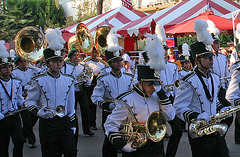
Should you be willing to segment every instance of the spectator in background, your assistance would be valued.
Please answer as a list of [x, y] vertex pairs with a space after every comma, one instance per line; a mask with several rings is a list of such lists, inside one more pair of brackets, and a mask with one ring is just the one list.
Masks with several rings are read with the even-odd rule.
[[175, 52], [175, 57], [176, 55], [177, 60], [179, 60], [181, 55], [182, 55], [182, 45], [178, 45], [178, 51]]
[[132, 74], [132, 71], [130, 69], [130, 63], [126, 60], [121, 61], [123, 62], [123, 67], [127, 68], [126, 69], [126, 72]]
[[176, 62], [177, 59], [173, 51], [173, 49], [171, 46], [168, 50], [169, 62]]
[[64, 59], [65, 58], [68, 56], [68, 53], [67, 49], [63, 48], [62, 50], [61, 48], [61, 53]]

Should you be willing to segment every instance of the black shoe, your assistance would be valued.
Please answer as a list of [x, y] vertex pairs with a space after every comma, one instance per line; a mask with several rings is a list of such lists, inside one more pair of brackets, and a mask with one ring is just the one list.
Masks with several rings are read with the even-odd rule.
[[86, 133], [83, 134], [86, 136], [93, 136], [94, 134], [91, 130]]
[[29, 144], [29, 148], [35, 148], [36, 147], [35, 144]]
[[92, 125], [91, 130], [97, 130], [99, 129], [95, 126], [93, 126]]

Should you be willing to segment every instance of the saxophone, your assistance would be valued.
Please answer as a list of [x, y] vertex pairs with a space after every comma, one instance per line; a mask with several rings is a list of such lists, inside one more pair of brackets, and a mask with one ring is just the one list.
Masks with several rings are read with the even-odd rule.
[[229, 127], [225, 124], [221, 124], [219, 123], [220, 121], [225, 119], [228, 115], [232, 114], [240, 110], [240, 106], [234, 106], [236, 107], [229, 108], [223, 111], [221, 111], [211, 116], [211, 118], [209, 122], [208, 123], [204, 120], [200, 120], [194, 119], [192, 120], [190, 125], [189, 128], [189, 135], [193, 138], [197, 138], [201, 137], [205, 135], [209, 135], [216, 132], [221, 136], [223, 136], [226, 132], [228, 128]]
[[78, 84], [82, 84], [88, 80], [89, 78], [92, 82], [93, 76], [93, 71], [90, 66], [89, 66], [84, 62], [80, 62], [80, 65], [81, 63], [84, 67], [83, 72], [76, 77], [76, 79], [78, 83]]

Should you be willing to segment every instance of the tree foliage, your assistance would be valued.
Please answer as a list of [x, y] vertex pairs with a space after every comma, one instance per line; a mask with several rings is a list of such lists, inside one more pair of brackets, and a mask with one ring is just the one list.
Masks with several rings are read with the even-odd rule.
[[9, 42], [15, 38], [15, 36], [19, 30], [25, 27], [30, 26], [34, 26], [38, 25], [42, 27], [44, 31], [47, 28], [53, 28], [60, 27], [65, 24], [65, 22], [64, 11], [62, 7], [57, 8], [54, 0], [6, 0], [4, 1], [4, 5], [6, 8], [3, 14], [0, 15], [0, 20], [1, 18], [0, 24], [1, 28], [0, 33], [0, 38], [5, 41]]
[[97, 5], [95, 0], [80, 0], [83, 2], [77, 6], [78, 11], [77, 14], [77, 22], [81, 22], [86, 20], [97, 15]]

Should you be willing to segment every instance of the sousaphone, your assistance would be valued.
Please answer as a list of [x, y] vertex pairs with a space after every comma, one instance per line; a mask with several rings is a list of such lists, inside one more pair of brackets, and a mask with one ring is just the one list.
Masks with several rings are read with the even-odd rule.
[[102, 26], [98, 28], [97, 27], [97, 31], [96, 29], [94, 39], [95, 47], [99, 53], [103, 55], [104, 57], [105, 55], [105, 51], [106, 51], [108, 47], [107, 42], [107, 36], [109, 33], [111, 29], [110, 27], [106, 26]]
[[39, 28], [33, 26], [29, 26], [20, 30], [17, 34], [14, 40], [15, 42], [15, 49], [17, 54], [22, 58], [30, 62], [35, 62], [39, 60], [43, 57], [43, 52], [47, 47], [47, 41], [44, 34]]

